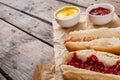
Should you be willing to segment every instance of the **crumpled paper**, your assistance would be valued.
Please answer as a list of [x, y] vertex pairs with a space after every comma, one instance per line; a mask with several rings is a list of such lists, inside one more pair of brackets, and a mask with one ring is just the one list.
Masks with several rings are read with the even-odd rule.
[[120, 21], [119, 17], [115, 14], [113, 20], [108, 24], [100, 26], [95, 25], [91, 22], [90, 21], [86, 13], [82, 13], [80, 16], [80, 20], [79, 23], [74, 26], [70, 28], [63, 28], [59, 25], [57, 23], [54, 19], [53, 21], [53, 25], [54, 33], [53, 31], [54, 37], [54, 51], [55, 57], [54, 55], [55, 63], [53, 62], [49, 64], [47, 64], [40, 66], [42, 65], [37, 65], [34, 73], [34, 80], [64, 80], [62, 74], [62, 70], [61, 72], [60, 66], [63, 62], [63, 58], [65, 53], [69, 53], [68, 52], [65, 47], [64, 45], [64, 41], [67, 37], [68, 38], [69, 31], [70, 32], [77, 30], [82, 30], [96, 28], [106, 27], [110, 28], [119, 27], [120, 25]]
[[51, 61], [49, 62], [51, 63], [41, 65], [37, 65], [34, 71], [33, 78], [33, 80], [56, 80], [54, 76], [55, 76], [55, 67], [54, 60], [53, 60]]

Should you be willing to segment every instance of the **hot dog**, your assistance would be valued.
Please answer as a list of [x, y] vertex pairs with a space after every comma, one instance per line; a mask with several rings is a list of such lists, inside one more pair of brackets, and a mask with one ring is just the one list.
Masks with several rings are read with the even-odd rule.
[[94, 29], [86, 30], [74, 31], [69, 33], [69, 37], [66, 41], [65, 39], [65, 45], [69, 52], [70, 51], [74, 51], [78, 50], [91, 49], [102, 51], [111, 52], [111, 53], [120, 54], [120, 29], [119, 27], [117, 28], [104, 28]]
[[120, 80], [120, 56], [115, 55], [110, 53], [98, 51], [92, 50], [79, 50], [81, 51], [77, 51], [71, 52], [65, 55], [63, 65], [61, 65], [61, 69], [63, 72], [64, 78], [67, 80]]
[[65, 40], [65, 42], [70, 41], [74, 42], [79, 41], [79, 42], [83, 41], [81, 42], [85, 41], [89, 41], [100, 38], [105, 38], [118, 37], [120, 40], [120, 27], [116, 28], [102, 28], [96, 29], [82, 30], [70, 32], [69, 35], [68, 39]]
[[111, 53], [120, 54], [120, 42], [119, 38], [102, 38], [98, 39], [92, 40], [88, 42], [72, 42], [70, 41], [65, 43], [65, 45], [69, 52], [70, 51], [82, 50], [87, 49], [92, 49], [100, 51], [111, 52]]

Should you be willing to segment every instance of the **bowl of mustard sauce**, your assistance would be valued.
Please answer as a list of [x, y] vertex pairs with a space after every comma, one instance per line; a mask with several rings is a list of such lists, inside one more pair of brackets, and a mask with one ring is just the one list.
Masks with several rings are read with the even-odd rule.
[[67, 28], [71, 27], [75, 25], [79, 22], [80, 16], [80, 9], [78, 7], [72, 6], [66, 6], [64, 7], [59, 9], [54, 13], [54, 17], [59, 25], [62, 27]]

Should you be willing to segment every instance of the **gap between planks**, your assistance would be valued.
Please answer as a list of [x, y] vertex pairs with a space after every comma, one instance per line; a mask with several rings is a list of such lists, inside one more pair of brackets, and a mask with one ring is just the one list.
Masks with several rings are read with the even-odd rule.
[[[24, 13], [26, 13], [32, 15], [34, 16], [32, 17], [35, 17], [40, 18], [49, 22], [52, 24], [52, 19], [54, 18], [53, 15], [55, 11], [56, 10], [64, 6], [65, 6], [72, 5], [67, 3], [54, 0], [49, 1], [49, 0], [46, 1], [42, 0], [39, 1], [37, 0], [32, 1], [28, 0], [24, 1], [24, 0], [19, 1], [15, 0], [9, 1], [10, 0], [3, 1], [5, 0], [1, 0], [1, 3], [6, 5], [10, 7], [20, 11]], [[85, 9], [81, 7], [81, 11], [84, 11]], [[23, 6], [21, 6], [22, 4], [20, 3], [24, 3]], [[49, 4], [52, 3], [53, 3], [53, 5]], [[27, 10], [26, 8], [27, 6]], [[17, 4], [19, 5], [16, 5]]]
[[[53, 54], [51, 56], [48, 56], [46, 59], [43, 58], [43, 59], [39, 59], [40, 57], [37, 57], [41, 55], [42, 56], [44, 57], [50, 53], [53, 53], [53, 50], [52, 50], [53, 48], [41, 42], [39, 43], [39, 41], [38, 40], [34, 38], [32, 40], [34, 40], [35, 39], [35, 41], [31, 42], [30, 43], [36, 42], [37, 44], [36, 44], [36, 47], [34, 46], [35, 49], [33, 51], [36, 51], [35, 53], [39, 53], [39, 52], [42, 52], [43, 54], [36, 54], [33, 58], [31, 57], [31, 53], [30, 54], [27, 54], [27, 53], [29, 53], [29, 51], [31, 51], [31, 50], [28, 50], [29, 47], [31, 48], [29, 45], [33, 45], [33, 44], [26, 45], [29, 43], [21, 41], [21, 38], [23, 41], [24, 37], [21, 37], [21, 36], [26, 36], [26, 34], [21, 31], [21, 30], [18, 29], [17, 28], [15, 29], [15, 27], [3, 21], [2, 19], [1, 21], [3, 21], [3, 25], [5, 27], [8, 29], [8, 33], [9, 33], [9, 31], [10, 31], [10, 34], [15, 34], [15, 35], [12, 35], [12, 37], [11, 38], [9, 38], [9, 40], [7, 40], [7, 44], [10, 44], [11, 40], [13, 40], [13, 38], [12, 37], [14, 37], [17, 36], [21, 34], [21, 36], [18, 37], [16, 39], [18, 41], [16, 42], [18, 44], [18, 43], [22, 45], [16, 45], [16, 47], [13, 47], [14, 49], [11, 49], [11, 51], [9, 51], [10, 52], [10, 54], [19, 55], [19, 56], [14, 56], [14, 58], [13, 57], [10, 59], [10, 55], [9, 56], [6, 56], [6, 58], [3, 57], [3, 59], [1, 59], [1, 62], [6, 64], [3, 64], [1, 67], [2, 67], [2, 69], [5, 69], [5, 71], [1, 71], [4, 74], [4, 76], [9, 77], [10, 76], [10, 77], [13, 76], [11, 79], [10, 78], [8, 78], [8, 80], [12, 80], [13, 78], [14, 80], [23, 80], [24, 78], [23, 77], [25, 77], [27, 80], [31, 80], [31, 79], [29, 79], [29, 77], [31, 78], [32, 73], [28, 74], [29, 71], [31, 71], [31, 68], [33, 68], [34, 65], [35, 65], [35, 63], [39, 62], [39, 60], [45, 60], [40, 63], [43, 63], [44, 61], [50, 61], [47, 58], [50, 58], [50, 59], [54, 56], [52, 56]], [[19, 64], [19, 65], [15, 64], [15, 63], [21, 62], [22, 61], [20, 57], [23, 57], [23, 61], [25, 57], [25, 60], [26, 62], [23, 62], [22, 65]], [[11, 64], [8, 67], [5, 62], [7, 61], [8, 62], [9, 59], [10, 63], [12, 62], [14, 62], [14, 65], [13, 64]], [[12, 31], [10, 31], [11, 29], [16, 30], [16, 33], [12, 33]], [[6, 46], [3, 45], [3, 48], [2, 49], [5, 48], [7, 49], [7, 48], [10, 48], [10, 47]], [[6, 34], [1, 36], [6, 36], [6, 37], [9, 36], [9, 34], [7, 35]], [[12, 50], [14, 50], [15, 49], [17, 52], [14, 53], [14, 52], [12, 52]], [[25, 51], [22, 49], [22, 46], [25, 49], [26, 49]], [[18, 73], [16, 71], [20, 70], [20, 73]], [[14, 74], [14, 69], [16, 74], [17, 73], [17, 74], [13, 75]], [[15, 75], [19, 75], [19, 77], [16, 77]], [[4, 34], [4, 31], [0, 32]], [[13, 69], [13, 71], [11, 72], [11, 69]], [[4, 43], [6, 42], [3, 39]], [[4, 50], [3, 50], [3, 54], [6, 55], [4, 54]], [[20, 54], [23, 55], [23, 56], [20, 56]], [[9, 71], [5, 73], [5, 71]], [[21, 71], [25, 71], [25, 72], [21, 72]], [[25, 40], [25, 41], [28, 41], [28, 40]], [[4, 39], [5, 37], [3, 37]], [[23, 45], [21, 43], [23, 43]], [[42, 49], [43, 47], [44, 49]], [[42, 49], [41, 51], [40, 49]], [[17, 50], [19, 50], [18, 52]], [[32, 53], [33, 55], [34, 53]], [[35, 56], [36, 58], [34, 58]], [[31, 62], [29, 63], [29, 61]], [[29, 67], [27, 67], [29, 65]], [[25, 67], [23, 68], [23, 66]], [[27, 70], [27, 72], [25, 70]], [[7, 76], [8, 74], [9, 76]], [[27, 77], [28, 75], [29, 77]], [[5, 29], [2, 29], [5, 30]], [[26, 75], [26, 76], [23, 76]], [[19, 78], [19, 79], [16, 79]], [[11, 26], [9, 27], [9, 26]], [[14, 27], [12, 28], [12, 27]], [[40, 47], [41, 46], [41, 48]], [[45, 47], [45, 46], [47, 46]], [[8, 49], [8, 50], [10, 50]], [[19, 51], [21, 51], [19, 52]], [[11, 56], [13, 56], [11, 55]], [[15, 62], [14, 61], [15, 60]], [[27, 64], [26, 63], [27, 62]], [[34, 62], [34, 64], [33, 63]], [[15, 67], [17, 67], [15, 68]], [[23, 73], [25, 73], [23, 74]], [[22, 76], [22, 78], [21, 77]], [[6, 26], [5, 25], [6, 25]], [[6, 31], [7, 32], [7, 31]], [[29, 36], [29, 35], [28, 36]], [[19, 38], [20, 37], [20, 38]], [[17, 39], [18, 39], [18, 40]], [[34, 43], [35, 44], [35, 43]], [[39, 43], [39, 44], [38, 43]], [[41, 45], [42, 45], [42, 46]], [[37, 47], [37, 48], [36, 48]], [[16, 49], [17, 48], [17, 49]], [[27, 50], [27, 51], [26, 50]], [[25, 55], [26, 54], [26, 55]], [[24, 56], [24, 57], [23, 56]], [[9, 58], [8, 58], [9, 57]], [[42, 57], [41, 57], [42, 58]], [[12, 61], [11, 61], [12, 60]], [[32, 63], [32, 64], [31, 64]], [[5, 66], [6, 66], [6, 67]], [[4, 68], [5, 67], [5, 68]], [[5, 68], [6, 68], [6, 69]], [[33, 70], [33, 69], [32, 69]], [[6, 73], [7, 73], [7, 74]], [[21, 73], [22, 73], [22, 74]], [[30, 76], [29, 75], [30, 75]]]
[[7, 74], [0, 68], [0, 73], [3, 74], [1, 75], [7, 79], [4, 80], [8, 79], [6, 80], [14, 80]]
[[23, 13], [13, 9], [9, 7], [2, 4], [0, 4], [1, 10], [2, 12], [0, 14], [1, 19], [5, 20], [5, 21], [10, 23], [23, 30], [37, 37], [38, 38], [39, 38], [48, 43], [52, 45], [53, 45], [53, 31], [52, 26], [46, 23], [35, 18]]
[[18, 27], [13, 24], [12, 24], [9, 22], [1, 18], [0, 19], [13, 26], [20, 30], [33, 37], [43, 42], [44, 43], [45, 43], [50, 46], [53, 47], [53, 45], [49, 43], [48, 42], [41, 39], [37, 37], [26, 31]]
[[70, 2], [69, 2], [62, 0], [55, 0], [58, 1], [63, 2], [69, 4], [80, 7], [84, 8], [88, 8], [87, 7], [77, 4]]
[[26, 14], [37, 19], [42, 21], [48, 24], [52, 25], [52, 23], [46, 20], [36, 16], [27, 12], [21, 10], [13, 7], [4, 3], [0, 2], [2, 4], [6, 6], [16, 10], [21, 12], [22, 13]]

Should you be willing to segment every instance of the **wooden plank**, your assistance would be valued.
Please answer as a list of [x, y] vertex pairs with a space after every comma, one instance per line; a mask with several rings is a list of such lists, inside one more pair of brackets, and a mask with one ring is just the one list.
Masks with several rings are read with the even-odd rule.
[[[68, 4], [54, 0], [0, 0], [1, 2], [11, 6], [20, 10], [24, 12], [26, 12], [33, 15], [46, 20], [50, 22], [52, 22], [53, 16], [53, 15], [55, 11], [56, 10], [64, 6], [70, 5], [72, 4]], [[81, 8], [81, 11], [85, 11], [85, 9], [83, 8]]]
[[53, 52], [53, 48], [42, 42], [34, 38], [14, 27], [1, 20], [0, 21], [0, 68], [5, 72], [12, 78], [14, 79], [12, 80], [32, 80], [32, 79], [33, 72], [35, 65], [40, 64], [48, 63], [53, 57], [54, 56]]
[[89, 6], [96, 3], [109, 3], [115, 6], [116, 10], [116, 12], [120, 17], [120, 0], [58, 0], [56, 1], [61, 1], [67, 3], [79, 5], [87, 8]]
[[6, 6], [2, 4], [0, 4], [0, 12], [1, 10], [0, 15], [0, 17], [6, 21], [7, 21], [12, 24], [13, 24], [19, 28], [29, 33], [38, 38], [43, 40], [52, 45], [53, 43], [53, 33], [52, 33], [53, 31], [52, 26], [39, 20], [29, 16], [13, 9]]
[[2, 75], [0, 72], [0, 80], [5, 80], [7, 79], [3, 76]]

